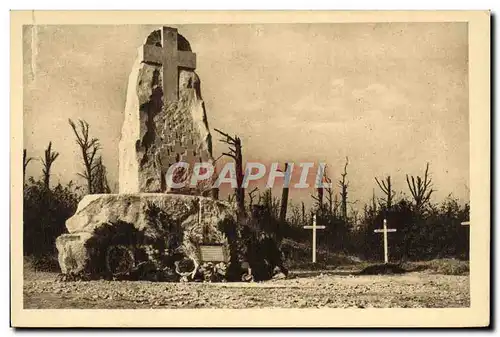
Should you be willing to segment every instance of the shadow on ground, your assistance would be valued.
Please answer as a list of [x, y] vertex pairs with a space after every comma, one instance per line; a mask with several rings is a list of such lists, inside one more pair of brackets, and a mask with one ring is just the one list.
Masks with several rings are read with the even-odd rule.
[[294, 270], [290, 271], [288, 278], [290, 279], [301, 278], [306, 278], [322, 276], [343, 276], [356, 275], [359, 273], [359, 269], [346, 269], [342, 270], [313, 270], [309, 271], [305, 270], [298, 271], [298, 270], [294, 271]]

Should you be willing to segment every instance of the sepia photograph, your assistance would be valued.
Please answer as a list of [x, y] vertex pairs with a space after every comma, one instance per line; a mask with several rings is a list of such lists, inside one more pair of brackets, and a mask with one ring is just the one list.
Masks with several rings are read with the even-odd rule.
[[[401, 16], [371, 12], [347, 21], [339, 11], [329, 21], [304, 13], [295, 20], [248, 13], [233, 21], [229, 12], [207, 21], [184, 13], [137, 22], [88, 16], [74, 22], [35, 12], [18, 12], [17, 56], [19, 105], [11, 113], [19, 122], [16, 152], [18, 184], [12, 191], [20, 199], [12, 223], [12, 283], [19, 303], [15, 310], [40, 315], [49, 308], [54, 315], [97, 309], [118, 314], [125, 309], [147, 309], [150, 314], [188, 312], [239, 315], [249, 309], [278, 309], [282, 316], [290, 309], [340, 309], [338, 316], [360, 310], [360, 322], [350, 319], [352, 326], [375, 326], [379, 308], [393, 309], [398, 315], [406, 315], [402, 308], [427, 309], [428, 326], [461, 324], [458, 314], [436, 323], [432, 309], [468, 310], [477, 309], [473, 324], [488, 324], [489, 272], [489, 184], [489, 115], [489, 12], [441, 13], [442, 17]], [[323, 324], [344, 326], [340, 318]], [[104, 325], [121, 326], [119, 318]], [[481, 289], [474, 303], [473, 286]], [[219, 317], [219, 326], [233, 325]], [[463, 19], [469, 15], [477, 26]], [[191, 326], [186, 313], [185, 326]]]

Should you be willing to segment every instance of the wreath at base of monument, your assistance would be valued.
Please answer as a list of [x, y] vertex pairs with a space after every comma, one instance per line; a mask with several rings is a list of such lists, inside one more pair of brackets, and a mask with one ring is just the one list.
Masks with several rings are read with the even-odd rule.
[[135, 258], [133, 250], [131, 248], [124, 245], [113, 245], [108, 247], [105, 260], [106, 264], [107, 271], [114, 276], [121, 276], [130, 274], [135, 266]]
[[191, 279], [193, 279], [198, 269], [198, 265], [196, 261], [193, 259], [189, 258], [185, 258], [183, 259], [175, 262], [175, 269], [176, 273], [182, 278], [179, 280], [186, 282], [190, 280]]
[[201, 265], [198, 271], [204, 282], [225, 282], [227, 275], [228, 264], [224, 262], [214, 263], [216, 262], [205, 262], [201, 264]]

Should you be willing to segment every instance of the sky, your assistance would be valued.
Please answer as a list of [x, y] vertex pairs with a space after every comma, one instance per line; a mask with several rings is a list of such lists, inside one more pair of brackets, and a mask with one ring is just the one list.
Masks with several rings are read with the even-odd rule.
[[[210, 129], [217, 128], [242, 137], [244, 160], [270, 162], [325, 162], [334, 181], [340, 178], [346, 156], [349, 157], [348, 175], [350, 199], [362, 205], [370, 199], [374, 189], [377, 196], [383, 196], [373, 178], [391, 175], [395, 190], [409, 195], [405, 175], [422, 175], [428, 161], [435, 189], [432, 201], [441, 201], [450, 194], [464, 201], [469, 199], [468, 34], [466, 23], [344, 23], [338, 24], [190, 25], [173, 25], [190, 43], [197, 56], [197, 68]], [[24, 146], [31, 157], [41, 157], [49, 141], [60, 154], [53, 167], [53, 182], [81, 181], [77, 174], [81, 169], [78, 150], [67, 118], [89, 121], [91, 134], [101, 140], [104, 164], [108, 167], [110, 184], [113, 190], [118, 191], [118, 145], [123, 118], [128, 77], [139, 47], [150, 32], [160, 26], [122, 25], [53, 26], [25, 26], [23, 51], [24, 77]], [[310, 191], [291, 191], [290, 199], [311, 202]], [[41, 177], [41, 162], [36, 161], [29, 164], [27, 176]], [[215, 158], [226, 149], [212, 130]]]

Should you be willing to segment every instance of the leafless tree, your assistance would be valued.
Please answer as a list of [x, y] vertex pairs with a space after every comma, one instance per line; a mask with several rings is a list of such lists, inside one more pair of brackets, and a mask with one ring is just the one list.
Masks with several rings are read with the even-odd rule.
[[107, 179], [107, 170], [105, 166], [102, 161], [102, 157], [100, 155], [96, 161], [95, 167], [92, 178], [93, 180], [92, 185], [93, 183], [93, 193], [111, 193], [111, 189], [110, 188]]
[[242, 148], [241, 139], [236, 135], [233, 137], [228, 134], [217, 129], [213, 129], [225, 138], [219, 140], [229, 146], [229, 152], [223, 152], [222, 155], [232, 158], [235, 162], [237, 186], [235, 189], [235, 196], [238, 207], [239, 215], [245, 217], [245, 202], [244, 204], [245, 194], [244, 189], [242, 185], [243, 179], [243, 165]]
[[23, 149], [23, 183], [24, 185], [26, 169], [30, 161], [34, 159], [31, 157], [27, 157], [27, 150], [25, 149]]
[[84, 178], [87, 182], [88, 193], [90, 194], [94, 193], [93, 186], [93, 177], [94, 171], [96, 167], [96, 156], [97, 152], [100, 148], [100, 144], [98, 138], [90, 138], [89, 133], [89, 125], [86, 121], [80, 120], [78, 124], [79, 128], [77, 126], [70, 118], [69, 123], [72, 128], [77, 139], [76, 141], [81, 150], [82, 160], [84, 165], [84, 169], [83, 173], [78, 173], [78, 175]]
[[340, 205], [340, 203], [338, 199], [338, 195], [336, 194], [334, 195], [333, 208], [333, 213], [332, 213], [336, 218], [338, 214], [338, 209]]
[[43, 166], [43, 170], [42, 170], [44, 177], [44, 185], [47, 190], [50, 189], [50, 173], [52, 165], [59, 155], [59, 153], [54, 151], [53, 153], [52, 150], [52, 144], [50, 141], [47, 148], [45, 151], [44, 158], [41, 159], [42, 164]]
[[345, 161], [344, 171], [341, 175], [341, 180], [339, 180], [338, 184], [340, 188], [341, 203], [341, 207], [342, 217], [345, 221], [347, 220], [347, 216], [348, 194], [348, 189], [349, 183], [346, 178], [347, 174], [347, 167], [349, 163], [349, 160], [347, 156], [346, 158], [346, 163]]
[[377, 206], [375, 194], [375, 190], [374, 188], [372, 192], [372, 196], [371, 203], [372, 203], [371, 208], [373, 213], [375, 214], [377, 211]]
[[331, 187], [332, 180], [328, 175], [325, 167], [324, 178], [325, 182], [329, 187], [324, 188], [327, 207], [328, 207], [328, 213], [333, 216], [336, 216], [337, 212], [338, 204], [338, 197], [334, 192], [334, 190], [332, 186]]
[[324, 196], [323, 187], [322, 189], [321, 187], [316, 189], [316, 195], [312, 194], [311, 193], [311, 197], [315, 200], [316, 206], [317, 211], [321, 213], [321, 212], [323, 209], [323, 194]]
[[255, 187], [255, 188], [248, 192], [249, 202], [249, 210], [251, 210], [252, 206], [253, 206], [255, 197], [255, 193], [258, 192], [258, 187]]
[[[325, 195], [328, 207], [328, 211], [330, 215], [333, 215], [334, 203], [335, 200], [334, 191], [332, 187], [326, 187], [325, 189], [326, 193]], [[331, 184], [331, 180], [325, 173], [325, 180], [327, 184]]]
[[385, 178], [385, 180], [379, 180], [376, 176], [375, 179], [378, 185], [382, 191], [385, 195], [385, 199], [382, 199], [388, 209], [391, 209], [393, 200], [395, 193], [392, 189], [391, 179], [390, 175]]
[[424, 204], [428, 202], [432, 194], [435, 190], [432, 189], [432, 180], [429, 174], [429, 163], [427, 163], [423, 179], [419, 176], [415, 177], [411, 175], [411, 183], [410, 178], [407, 174], [406, 177], [407, 184], [413, 197], [415, 201], [415, 205], [416, 209], [420, 209]]
[[[333, 202], [332, 197], [333, 199], [333, 189], [330, 187], [318, 187], [316, 190], [316, 195], [311, 195], [312, 199], [315, 200], [316, 207], [318, 212], [321, 214], [325, 211], [325, 205], [324, 203], [325, 189], [327, 193], [326, 197], [328, 205], [328, 210], [330, 215], [332, 212]], [[331, 183], [331, 179], [327, 176], [326, 170], [326, 166], [323, 173], [323, 175], [322, 180], [326, 183]]]
[[306, 218], [305, 205], [303, 201], [301, 203], [302, 222], [304, 224], [306, 224]]
[[[284, 186], [286, 185], [284, 184], [283, 186], [281, 202], [279, 218], [281, 223], [285, 222], [286, 218], [287, 208], [288, 202], [289, 188]], [[288, 167], [288, 163], [285, 163], [285, 172], [287, 172]]]

